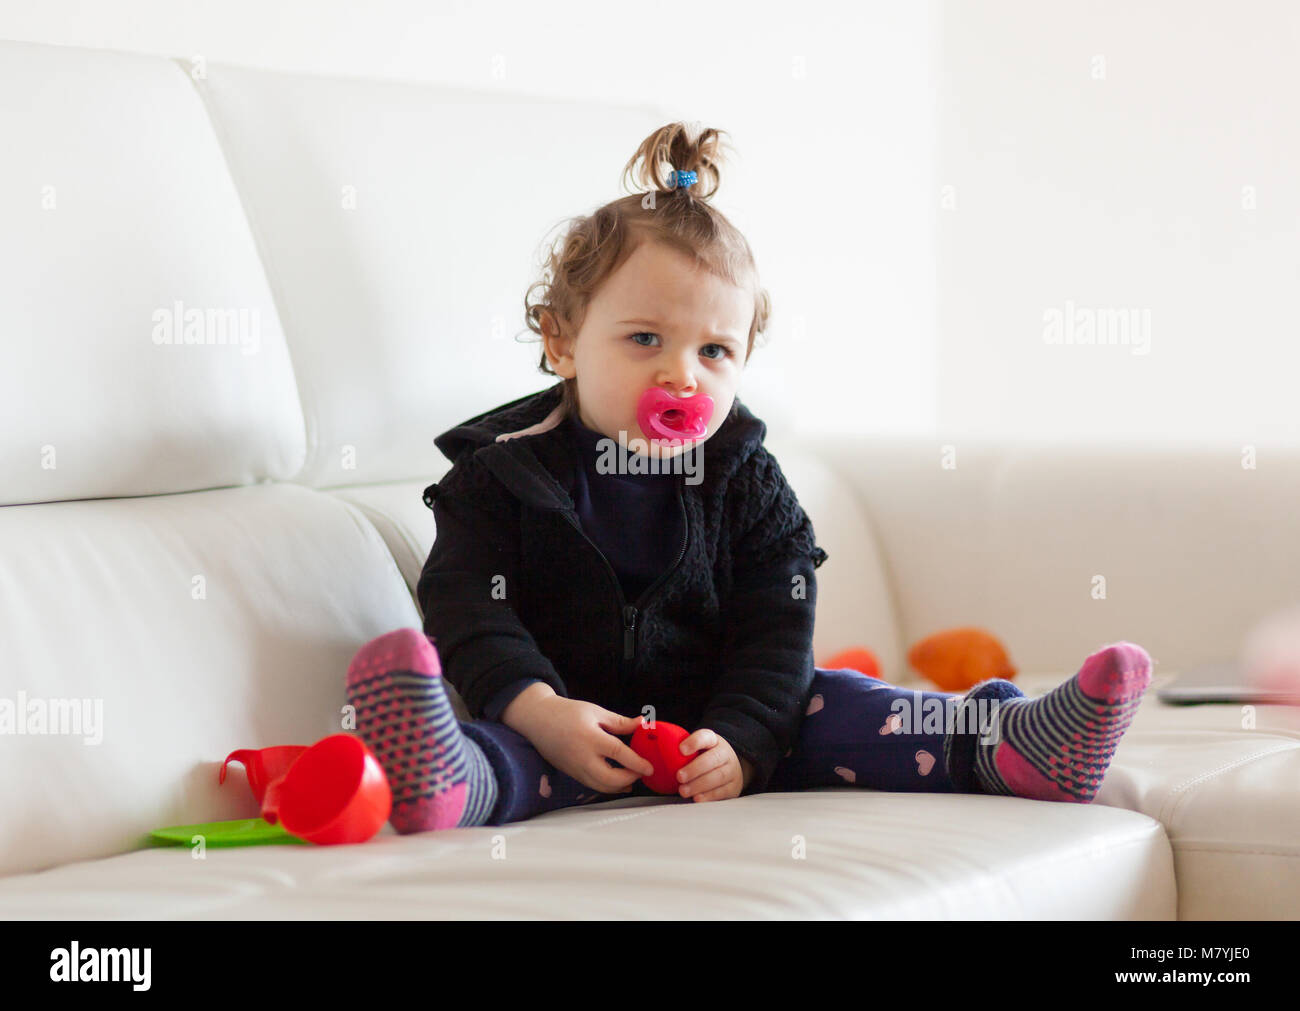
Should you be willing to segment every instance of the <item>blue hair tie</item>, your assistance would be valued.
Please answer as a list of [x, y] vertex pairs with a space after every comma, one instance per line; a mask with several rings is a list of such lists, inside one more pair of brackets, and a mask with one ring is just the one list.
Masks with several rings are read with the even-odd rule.
[[687, 171], [675, 170], [673, 174], [674, 180], [674, 188], [688, 188], [697, 182], [697, 174], [693, 171]]

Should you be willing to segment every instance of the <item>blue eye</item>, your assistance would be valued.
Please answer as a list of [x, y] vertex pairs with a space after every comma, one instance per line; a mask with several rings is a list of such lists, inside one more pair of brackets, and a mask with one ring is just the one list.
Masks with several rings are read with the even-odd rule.
[[[733, 353], [727, 346], [720, 344], [709, 344], [704, 347], [715, 347], [721, 349], [723, 353], [721, 356], [705, 356], [710, 360], [720, 360], [727, 357], [734, 357]], [[632, 341], [639, 347], [652, 347], [653, 345], [643, 343], [637, 340], [638, 337], [647, 337], [656, 338], [658, 335], [648, 332], [640, 332], [629, 335], [628, 339]]]

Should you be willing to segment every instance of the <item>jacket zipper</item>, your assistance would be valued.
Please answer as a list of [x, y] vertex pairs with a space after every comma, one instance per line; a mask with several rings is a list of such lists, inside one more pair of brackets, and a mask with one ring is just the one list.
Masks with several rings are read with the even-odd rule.
[[[655, 582], [643, 592], [636, 604], [643, 605], [675, 571], [682, 561], [689, 542], [689, 521], [685, 511], [681, 488], [682, 480], [679, 474], [679, 480], [675, 483], [680, 515], [683, 519], [684, 532], [682, 544], [677, 557], [669, 568], [665, 570]], [[632, 660], [635, 655], [635, 624], [638, 613], [638, 606], [629, 606], [625, 611], [624, 660]]]
[[635, 604], [627, 604], [617, 575], [605, 555], [583, 529], [575, 513], [571, 511], [565, 512], [565, 516], [597, 553], [602, 560], [614, 586], [619, 601], [623, 635], [623, 661], [635, 658], [636, 642], [636, 622], [639, 612], [639, 605], [644, 605], [681, 563], [689, 542], [689, 521], [686, 515], [681, 487], [681, 475], [676, 483], [676, 491], [679, 508], [685, 527], [681, 549], [673, 564], [649, 587], [642, 594]]

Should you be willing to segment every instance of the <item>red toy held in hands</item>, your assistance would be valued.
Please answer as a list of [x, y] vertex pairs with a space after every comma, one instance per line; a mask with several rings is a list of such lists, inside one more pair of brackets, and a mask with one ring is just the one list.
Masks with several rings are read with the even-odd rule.
[[680, 745], [690, 734], [679, 725], [660, 721], [648, 725], [643, 718], [633, 735], [630, 747], [635, 753], [651, 763], [655, 770], [653, 774], [643, 777], [641, 781], [650, 789], [661, 794], [674, 794], [678, 792], [677, 773], [701, 752], [697, 751], [689, 755], [682, 755]]

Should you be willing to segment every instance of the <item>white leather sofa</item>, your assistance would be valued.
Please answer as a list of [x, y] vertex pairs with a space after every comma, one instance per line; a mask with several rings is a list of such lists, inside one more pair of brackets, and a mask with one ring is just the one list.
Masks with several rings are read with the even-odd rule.
[[[1250, 727], [1239, 706], [1172, 708], [1148, 696], [1092, 806], [977, 795], [894, 794], [843, 787], [698, 804], [632, 797], [513, 824], [398, 837], [389, 826], [365, 844], [335, 847], [149, 848], [153, 828], [257, 814], [239, 769], [218, 787], [218, 763], [231, 749], [309, 743], [338, 730], [346, 665], [367, 639], [421, 621], [412, 590], [435, 533], [420, 491], [447, 470], [431, 439], [455, 422], [551, 382], [535, 372], [536, 350], [515, 344], [538, 241], [565, 216], [616, 195], [616, 174], [633, 145], [667, 117], [658, 110], [571, 104], [381, 82], [301, 77], [100, 51], [0, 42], [0, 405], [0, 641], [5, 652], [0, 700], [87, 700], [103, 714], [94, 734], [0, 733], [0, 916], [7, 918], [644, 918], [948, 918], [1182, 919], [1293, 918], [1300, 909], [1300, 730], [1293, 711], [1260, 706]], [[1243, 472], [1238, 452], [955, 445], [957, 467], [944, 469], [936, 440], [790, 439], [770, 420], [772, 446], [832, 557], [819, 571], [818, 661], [859, 643], [877, 651], [888, 678], [910, 685], [903, 650], [921, 636], [953, 625], [982, 624], [1004, 639], [1030, 693], [1052, 688], [1102, 643], [1131, 638], [1151, 651], [1158, 685], [1186, 666], [1232, 656], [1251, 622], [1297, 594], [1300, 451], [1260, 450], [1258, 469]]]

